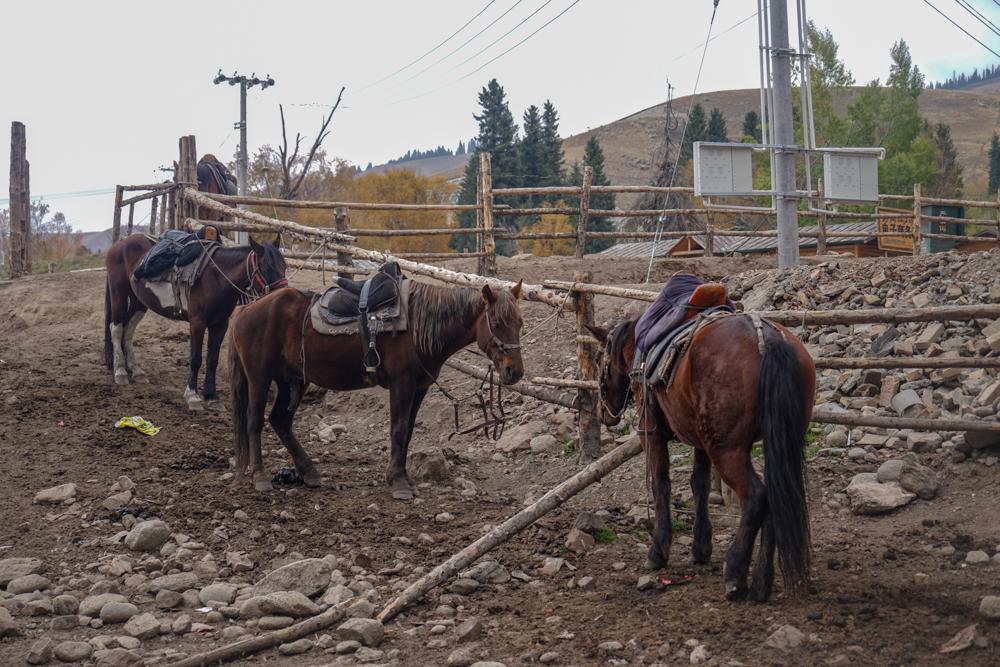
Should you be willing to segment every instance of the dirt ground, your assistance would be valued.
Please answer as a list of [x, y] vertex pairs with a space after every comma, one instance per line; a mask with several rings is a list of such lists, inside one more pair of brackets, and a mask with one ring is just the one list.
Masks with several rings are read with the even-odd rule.
[[[160, 518], [202, 544], [223, 563], [225, 551], [245, 551], [259, 566], [235, 581], [255, 581], [278, 559], [333, 555], [364, 563], [374, 573], [404, 562], [403, 577], [415, 567], [431, 568], [579, 468], [575, 455], [518, 453], [499, 457], [493, 443], [483, 437], [459, 436], [450, 440], [451, 404], [432, 391], [420, 415], [411, 451], [451, 449], [451, 481], [421, 487], [415, 503], [393, 502], [382, 482], [388, 447], [387, 396], [380, 390], [326, 396], [303, 406], [297, 421], [299, 435], [326, 478], [323, 489], [283, 488], [266, 494], [229, 484], [229, 416], [225, 413], [188, 413], [183, 397], [188, 347], [186, 325], [149, 316], [140, 324], [136, 341], [152, 384], [117, 387], [103, 364], [103, 271], [39, 276], [0, 287], [0, 557], [33, 556], [45, 560], [51, 578], [92, 570], [102, 556], [126, 550], [106, 540], [123, 528], [100, 504], [121, 474], [137, 483], [130, 512]], [[686, 528], [675, 537], [669, 576], [694, 575], [689, 585], [637, 591], [646, 548], [644, 467], [635, 459], [490, 555], [512, 572], [520, 570], [531, 580], [485, 586], [458, 601], [458, 619], [476, 615], [485, 630], [476, 647], [478, 657], [512, 665], [537, 663], [542, 653], [558, 652], [557, 665], [689, 663], [693, 646], [704, 645], [708, 664], [785, 665], [997, 664], [1000, 627], [977, 616], [981, 596], [1000, 593], [1000, 565], [967, 566], [960, 557], [980, 546], [990, 554], [1000, 545], [1000, 467], [971, 462], [954, 465], [930, 456], [923, 462], [936, 468], [943, 481], [942, 495], [882, 517], [855, 517], [835, 501], [851, 476], [876, 466], [820, 457], [809, 464], [815, 593], [793, 600], [777, 591], [768, 605], [725, 602], [720, 567], [735, 525], [733, 508], [712, 506], [716, 545], [711, 567], [689, 567]], [[382, 650], [401, 665], [443, 665], [459, 644], [447, 632], [434, 644], [429, 623], [447, 591], [439, 590], [387, 626]], [[526, 304], [525, 364], [530, 375], [561, 375], [575, 367], [573, 323], [538, 304]], [[503, 278], [572, 279], [575, 270], [592, 270], [598, 282], [624, 284], [643, 282], [645, 263], [533, 258], [500, 262]], [[579, 555], [562, 546], [579, 510], [608, 510], [616, 538]], [[26, 636], [0, 640], [0, 665], [20, 665], [35, 638], [90, 638], [94, 631], [50, 631], [47, 618], [35, 618], [22, 625]], [[693, 261], [657, 265], [655, 282], [682, 268], [718, 278], [761, 265], [756, 261]], [[166, 647], [192, 653], [222, 644], [221, 625], [213, 632], [143, 641], [143, 656]], [[31, 503], [37, 491], [67, 481], [79, 485], [80, 513]], [[675, 505], [681, 522], [689, 521], [687, 448], [673, 444]], [[272, 649], [237, 664], [322, 665], [338, 659], [315, 649], [305, 656], [281, 657]], [[962, 629], [976, 622], [987, 646], [941, 656], [938, 649]], [[513, 421], [546, 418], [558, 423], [560, 409], [511, 396]], [[787, 623], [808, 635], [802, 647], [787, 653], [763, 645], [770, 634]], [[126, 415], [142, 415], [163, 429], [153, 438], [111, 426]], [[348, 431], [334, 444], [323, 444], [314, 433], [319, 419], [333, 415]], [[265, 466], [275, 472], [290, 461], [269, 429], [265, 434]], [[457, 395], [473, 390], [478, 383], [447, 369], [441, 382]], [[547, 555], [565, 558], [572, 567], [548, 578], [534, 570]], [[291, 280], [294, 287], [319, 287], [319, 274], [298, 273]], [[598, 299], [598, 320], [611, 316], [621, 303]], [[385, 574], [379, 587], [381, 604], [392, 596], [393, 574]], [[617, 640], [622, 648], [604, 654], [597, 645]], [[572, 586], [583, 577], [594, 577], [592, 589]], [[475, 485], [476, 495], [462, 494], [462, 479]], [[228, 396], [227, 372], [220, 368], [221, 391]], [[455, 516], [449, 523], [434, 522], [441, 511]], [[434, 538], [430, 545], [416, 538], [423, 532]], [[946, 555], [939, 548], [951, 544], [956, 554]]]

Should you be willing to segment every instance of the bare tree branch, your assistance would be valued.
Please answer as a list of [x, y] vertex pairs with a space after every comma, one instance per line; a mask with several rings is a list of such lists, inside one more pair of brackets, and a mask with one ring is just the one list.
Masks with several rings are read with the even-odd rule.
[[[340, 104], [345, 87], [342, 87], [338, 95], [336, 102], [331, 109], [329, 113], [324, 118], [319, 131], [310, 149], [303, 166], [298, 176], [292, 185], [284, 195], [284, 198], [294, 199], [300, 188], [307, 174], [315, 155], [330, 132], [328, 128], [334, 114]], [[298, 151], [298, 138], [297, 136], [296, 149], [296, 154]], [[283, 133], [284, 131], [284, 122], [282, 113]]]

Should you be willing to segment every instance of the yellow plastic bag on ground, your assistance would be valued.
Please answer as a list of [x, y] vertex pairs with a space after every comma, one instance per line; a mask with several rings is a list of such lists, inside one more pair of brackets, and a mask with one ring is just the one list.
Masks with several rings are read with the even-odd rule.
[[150, 436], [155, 436], [161, 429], [144, 418], [140, 416], [133, 416], [129, 417], [124, 417], [119, 420], [114, 428], [132, 428], [143, 434]]

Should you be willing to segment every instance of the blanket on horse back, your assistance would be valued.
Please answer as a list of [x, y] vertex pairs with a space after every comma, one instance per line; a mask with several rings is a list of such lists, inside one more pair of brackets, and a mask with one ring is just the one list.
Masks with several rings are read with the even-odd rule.
[[676, 273], [668, 281], [655, 300], [640, 317], [635, 326], [636, 353], [634, 359], [632, 374], [635, 379], [649, 383], [668, 382], [674, 365], [681, 355], [686, 344], [698, 324], [704, 322], [704, 318], [717, 313], [733, 313], [735, 309], [724, 286], [718, 283], [705, 283], [693, 274]]
[[188, 293], [220, 245], [218, 229], [207, 225], [194, 234], [181, 230], [168, 230], [159, 238], [146, 235], [155, 244], [143, 257], [131, 276], [132, 281], [163, 285], [172, 293], [172, 299], [160, 299], [162, 305], [172, 303], [176, 315], [180, 316], [186, 308]]
[[399, 333], [407, 330], [409, 282], [403, 275], [397, 263], [389, 262], [380, 267], [375, 275], [362, 282], [340, 277], [337, 284], [321, 294], [313, 295], [313, 302], [309, 310], [311, 324], [316, 332], [325, 335], [345, 335], [360, 334], [365, 365], [367, 372], [374, 372], [381, 362], [375, 349], [377, 335], [381, 333]]

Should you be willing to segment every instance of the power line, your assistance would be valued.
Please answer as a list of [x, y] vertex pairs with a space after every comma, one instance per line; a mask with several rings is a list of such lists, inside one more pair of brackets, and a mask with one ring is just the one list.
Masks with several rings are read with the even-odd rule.
[[489, 0], [485, 6], [457, 30], [435, 46], [412, 61], [378, 80], [363, 87], [357, 91], [359, 93], [384, 81], [402, 72], [421, 61], [426, 57], [440, 48], [461, 32], [486, 11], [496, 0]]
[[[708, 40], [709, 42], [719, 38], [744, 24], [758, 15], [758, 11], [754, 13], [719, 33], [713, 36]], [[689, 51], [677, 57], [671, 62], [675, 62], [684, 58], [696, 52], [708, 42], [704, 42], [698, 44]]]
[[1000, 58], [1000, 53], [995, 51], [977, 38], [957, 23], [949, 16], [930, 3], [929, 0], [923, 0], [923, 2], [964, 33], [994, 55]]
[[[32, 194], [32, 199], [45, 199], [50, 200], [79, 198], [97, 196], [109, 194], [113, 194], [116, 190], [115, 188], [106, 188], [100, 189], [37, 195]], [[0, 205], [6, 205], [10, 202], [9, 197], [5, 198], [0, 198]]]
[[451, 68], [449, 71], [453, 71], [477, 57], [506, 37], [516, 30], [532, 18], [554, 0], [546, 0], [543, 4], [512, 28], [503, 34], [488, 45], [474, 54]]
[[439, 59], [402, 82], [405, 83], [413, 80], [450, 57], [481, 35], [487, 30], [498, 22], [524, 1], [522, 0], [517, 0], [512, 6], [474, 35], [450, 52]]
[[982, 14], [973, 6], [968, 2], [964, 0], [956, 0], [957, 4], [969, 13], [980, 23], [996, 35], [1000, 37], [1000, 31], [994, 23]]
[[[530, 39], [539, 32], [559, 18], [567, 12], [581, 0], [574, 0], [569, 6], [519, 42], [515, 44], [497, 56], [484, 63], [477, 68], [458, 78], [441, 86], [419, 94], [391, 102], [391, 104], [398, 104], [422, 98], [450, 87], [473, 75], [513, 50]], [[544, 4], [549, 4], [550, 0]]]

